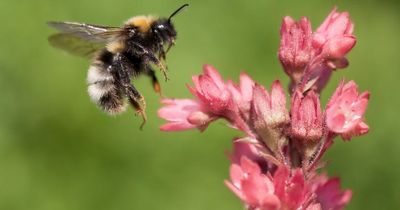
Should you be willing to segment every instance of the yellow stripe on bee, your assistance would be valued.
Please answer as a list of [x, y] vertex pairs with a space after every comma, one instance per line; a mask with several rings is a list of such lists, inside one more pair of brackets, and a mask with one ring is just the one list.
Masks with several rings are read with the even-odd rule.
[[125, 45], [123, 41], [113, 41], [115, 42], [111, 42], [106, 45], [107, 50], [110, 52], [115, 53], [119, 53], [124, 51], [125, 47]]
[[151, 24], [157, 19], [153, 16], [135, 16], [126, 21], [125, 24], [128, 25], [136, 27], [138, 27], [139, 31], [143, 33], [147, 32], [151, 27]]

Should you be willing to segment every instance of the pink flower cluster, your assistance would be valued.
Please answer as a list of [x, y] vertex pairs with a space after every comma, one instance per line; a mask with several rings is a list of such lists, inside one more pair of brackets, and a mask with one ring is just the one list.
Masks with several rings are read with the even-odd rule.
[[225, 181], [225, 184], [246, 204], [246, 209], [257, 210], [297, 209], [314, 210], [324, 209], [328, 210], [335, 209], [333, 210], [342, 209], [350, 201], [352, 194], [350, 190], [340, 191], [340, 180], [337, 178], [328, 179], [325, 175], [318, 175], [313, 172], [307, 172], [299, 168], [293, 168], [287, 165], [279, 163], [279, 161], [270, 156], [265, 157], [264, 151], [260, 151], [256, 145], [245, 142], [237, 141], [234, 144], [234, 151], [231, 157], [232, 164], [230, 170], [230, 181]]
[[286, 73], [291, 79], [291, 88], [302, 82], [310, 82], [309, 86], [314, 86], [315, 90], [319, 92], [325, 86], [329, 79], [333, 70], [348, 67], [348, 61], [345, 57], [348, 52], [353, 48], [356, 43], [356, 39], [353, 34], [354, 25], [350, 19], [348, 12], [337, 12], [335, 7], [333, 10], [315, 32], [312, 32], [310, 21], [304, 17], [297, 22], [290, 17], [284, 17], [281, 29], [281, 42], [279, 52], [279, 58]]
[[352, 81], [340, 83], [325, 107], [321, 108], [320, 93], [328, 81], [333, 70], [346, 67], [348, 62], [345, 56], [354, 47], [356, 40], [353, 34], [353, 25], [347, 12], [337, 12], [335, 8], [316, 31], [312, 32], [310, 23], [306, 18], [302, 18], [297, 22], [290, 17], [284, 17], [281, 30], [281, 43], [278, 55], [285, 72], [292, 79], [289, 87], [290, 103], [287, 102], [286, 94], [279, 81], [274, 81], [269, 91], [254, 81], [246, 74], [242, 73], [238, 85], [231, 81], [224, 81], [216, 69], [209, 65], [204, 65], [202, 75], [193, 76], [193, 86], [187, 86], [196, 99], [163, 99], [162, 102], [165, 106], [159, 110], [159, 116], [169, 122], [160, 128], [164, 131], [178, 131], [197, 128], [203, 132], [210, 123], [218, 119], [225, 119], [231, 127], [243, 131], [245, 136], [235, 140], [231, 156], [230, 181], [224, 182], [243, 202], [248, 210], [291, 209], [305, 209], [309, 210], [326, 209], [340, 210], [351, 200], [351, 190], [341, 191], [339, 178], [329, 178], [325, 175], [319, 174], [315, 171], [324, 165], [321, 159], [326, 150], [330, 148], [334, 140], [338, 136], [345, 140], [367, 133], [369, 128], [365, 121], [364, 116], [369, 98], [369, 92], [359, 93], [356, 83]]

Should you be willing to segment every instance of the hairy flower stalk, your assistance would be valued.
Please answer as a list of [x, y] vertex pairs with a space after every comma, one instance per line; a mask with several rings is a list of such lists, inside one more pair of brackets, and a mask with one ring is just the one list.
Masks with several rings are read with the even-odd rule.
[[195, 99], [163, 99], [164, 107], [159, 110], [159, 116], [169, 122], [160, 128], [164, 131], [179, 131], [196, 128], [203, 132], [213, 120], [225, 119], [232, 128], [243, 131], [245, 136], [233, 140], [233, 150], [229, 157], [231, 161], [230, 172], [230, 180], [225, 181], [226, 186], [242, 201], [248, 210], [293, 210], [297, 209], [312, 210], [342, 210], [351, 199], [351, 190], [340, 190], [340, 178], [329, 178], [324, 174], [319, 174], [316, 170], [324, 165], [321, 159], [326, 151], [332, 146], [335, 137], [340, 136], [344, 141], [367, 133], [369, 128], [364, 116], [369, 99], [369, 92], [359, 93], [355, 81], [341, 82], [331, 97], [325, 108], [321, 105], [320, 94], [334, 70], [347, 67], [349, 62], [345, 57], [357, 42], [353, 34], [354, 26], [347, 12], [337, 12], [335, 7], [323, 23], [313, 32], [309, 20], [304, 17], [297, 21], [290, 17], [283, 18], [281, 30], [281, 40], [278, 56], [284, 70], [291, 80], [288, 95], [283, 89], [280, 81], [274, 81], [269, 90], [257, 83], [244, 73], [240, 74], [240, 82], [236, 84], [230, 80], [224, 81], [216, 69], [209, 65], [204, 65], [203, 74], [192, 77], [194, 86], [187, 86]]

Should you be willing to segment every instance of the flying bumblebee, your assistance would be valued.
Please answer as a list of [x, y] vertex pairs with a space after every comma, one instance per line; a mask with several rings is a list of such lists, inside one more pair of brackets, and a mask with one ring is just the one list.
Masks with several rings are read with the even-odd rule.
[[131, 78], [144, 74], [150, 77], [155, 91], [161, 94], [161, 89], [153, 68], [152, 64], [156, 65], [162, 72], [166, 81], [168, 80], [165, 62], [167, 52], [175, 43], [177, 33], [171, 21], [173, 17], [189, 4], [184, 4], [175, 11], [167, 18], [158, 18], [151, 16], [135, 16], [126, 21], [122, 27], [114, 27], [72, 22], [48, 22], [48, 25], [56, 29], [61, 32], [53, 35], [48, 38], [51, 45], [64, 50], [73, 54], [92, 58], [92, 62], [89, 68], [87, 78], [89, 96], [101, 109], [110, 114], [113, 115], [123, 112], [127, 107], [126, 97], [138, 114], [142, 115], [144, 124], [146, 120], [145, 109], [146, 105], [143, 97], [131, 82]]

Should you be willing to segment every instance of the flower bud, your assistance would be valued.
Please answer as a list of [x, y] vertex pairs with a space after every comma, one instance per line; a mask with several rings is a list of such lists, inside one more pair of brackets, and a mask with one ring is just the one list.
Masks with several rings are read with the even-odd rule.
[[289, 121], [289, 117], [286, 108], [286, 98], [282, 86], [278, 80], [272, 84], [271, 89], [271, 94], [268, 93], [263, 87], [259, 85], [255, 85], [253, 92], [252, 111], [253, 120], [260, 126], [276, 127]]
[[[337, 12], [335, 7], [325, 20], [319, 27], [313, 35], [312, 40], [312, 45], [316, 53], [319, 54], [328, 62], [339, 60], [343, 59], [348, 52], [353, 48], [356, 42], [356, 38], [353, 34], [354, 25], [350, 19], [348, 12]], [[337, 67], [343, 67], [338, 65]]]
[[272, 151], [277, 152], [279, 146], [284, 139], [282, 137], [282, 129], [289, 121], [289, 117], [288, 112], [286, 109], [286, 100], [284, 92], [282, 87], [279, 81], [275, 81], [272, 85], [270, 95], [262, 86], [258, 85], [254, 85], [251, 113], [251, 120], [253, 124], [252, 126], [257, 134], [266, 144]]
[[198, 98], [204, 108], [211, 113], [218, 115], [222, 114], [226, 110], [228, 109], [231, 101], [231, 95], [225, 83], [216, 69], [209, 65], [204, 65], [203, 69], [204, 73], [203, 75], [193, 76], [192, 81], [193, 79], [194, 87], [189, 87], [189, 89], [192, 93], [194, 95]]
[[292, 100], [291, 115], [291, 135], [295, 138], [303, 140], [305, 143], [309, 142], [309, 143], [317, 141], [322, 138], [323, 132], [322, 117], [319, 98], [314, 91], [309, 91], [306, 96], [299, 92], [294, 93]]
[[285, 71], [296, 83], [298, 83], [302, 75], [305, 68], [310, 61], [313, 54], [311, 46], [311, 33], [312, 35], [311, 25], [307, 18], [303, 17], [300, 21], [296, 22], [292, 18], [287, 16], [283, 20], [281, 27], [281, 41], [278, 55], [281, 63]]
[[323, 54], [325, 54], [327, 58], [334, 60], [343, 58], [354, 46], [356, 44], [356, 40], [354, 36], [343, 36], [341, 37], [334, 38], [326, 42], [323, 50]]

